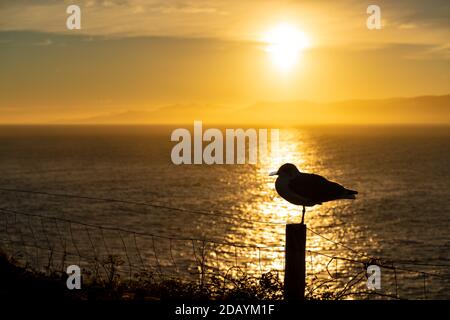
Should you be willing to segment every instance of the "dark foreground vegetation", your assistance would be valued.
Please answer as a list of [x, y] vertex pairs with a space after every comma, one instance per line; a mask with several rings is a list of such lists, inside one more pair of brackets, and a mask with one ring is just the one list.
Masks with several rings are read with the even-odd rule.
[[99, 278], [90, 270], [83, 270], [83, 274], [90, 274], [89, 279], [83, 278], [82, 290], [69, 290], [66, 285], [67, 276], [66, 272], [56, 271], [39, 272], [26, 266], [22, 266], [13, 258], [0, 253], [0, 298], [17, 299], [87, 300], [101, 300], [150, 301], [183, 299], [184, 300], [263, 300], [282, 300], [282, 285], [277, 274], [270, 272], [264, 274], [258, 278], [249, 277], [244, 275], [234, 279], [213, 278], [206, 283], [196, 282], [185, 282], [175, 279], [161, 279], [151, 273], [143, 272], [135, 275], [135, 280], [122, 280], [117, 271], [117, 263], [112, 256], [102, 264], [107, 272], [106, 277]]

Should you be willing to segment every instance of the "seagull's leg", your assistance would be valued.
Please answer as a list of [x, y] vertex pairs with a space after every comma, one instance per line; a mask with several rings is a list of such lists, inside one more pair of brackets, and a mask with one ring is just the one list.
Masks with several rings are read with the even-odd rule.
[[305, 206], [303, 206], [302, 215], [301, 225], [302, 224], [304, 224], [304, 220], [305, 210]]

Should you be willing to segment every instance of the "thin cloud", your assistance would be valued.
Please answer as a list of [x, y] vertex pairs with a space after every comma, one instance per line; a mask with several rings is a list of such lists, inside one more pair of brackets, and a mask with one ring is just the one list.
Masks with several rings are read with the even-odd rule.
[[339, 1], [293, 1], [273, 0], [269, 1], [205, 0], [76, 0], [82, 10], [82, 30], [68, 31], [65, 23], [67, 16], [66, 7], [74, 1], [46, 0], [41, 1], [21, 0], [1, 1], [0, 8], [0, 31], [10, 31], [21, 30], [67, 34], [74, 35], [134, 37], [139, 36], [151, 36], [189, 38], [211, 38], [244, 41], [261, 41], [261, 34], [270, 26], [286, 19], [298, 23], [305, 33], [310, 34], [315, 46], [322, 47], [343, 46], [348, 47], [361, 45], [379, 47], [392, 42], [443, 46], [450, 37], [449, 19], [446, 12], [450, 9], [450, 2], [438, 0], [424, 2], [416, 0], [405, 2], [379, 1], [382, 15], [383, 30], [368, 32], [365, 25], [367, 3], [355, 0]]
[[41, 46], [48, 46], [53, 44], [53, 41], [50, 39], [45, 39], [45, 40], [34, 43], [34, 45]]

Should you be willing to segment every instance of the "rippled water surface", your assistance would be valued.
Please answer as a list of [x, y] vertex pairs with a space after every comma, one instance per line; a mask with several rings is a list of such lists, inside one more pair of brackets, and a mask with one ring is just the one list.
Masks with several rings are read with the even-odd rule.
[[[0, 188], [14, 189], [122, 200], [136, 203], [115, 202], [6, 191], [0, 191], [2, 213], [1, 232], [4, 250], [11, 250], [27, 242], [30, 248], [41, 247], [41, 252], [53, 242], [69, 247], [79, 255], [86, 256], [111, 253], [122, 255], [124, 261], [176, 275], [195, 272], [201, 259], [206, 260], [212, 270], [236, 270], [257, 273], [283, 269], [285, 222], [300, 222], [300, 209], [282, 200], [274, 190], [274, 178], [267, 175], [285, 161], [295, 163], [302, 171], [320, 174], [359, 192], [358, 200], [333, 202], [307, 209], [306, 222], [310, 229], [307, 236], [307, 270], [309, 283], [313, 284], [315, 274], [350, 279], [360, 273], [362, 265], [351, 261], [329, 258], [334, 256], [351, 260], [363, 260], [370, 256], [381, 257], [397, 269], [382, 269], [382, 292], [413, 298], [449, 298], [450, 256], [450, 138], [450, 127], [312, 127], [296, 129], [280, 129], [280, 154], [265, 165], [172, 165], [170, 157], [172, 127], [1, 127], [0, 132]], [[24, 213], [54, 217], [87, 224], [82, 225], [22, 215]], [[318, 290], [334, 290], [343, 284], [337, 280]], [[35, 264], [41, 263], [35, 256], [35, 249], [26, 249]], [[164, 207], [181, 208], [182, 212]], [[92, 226], [107, 227], [103, 231]]]

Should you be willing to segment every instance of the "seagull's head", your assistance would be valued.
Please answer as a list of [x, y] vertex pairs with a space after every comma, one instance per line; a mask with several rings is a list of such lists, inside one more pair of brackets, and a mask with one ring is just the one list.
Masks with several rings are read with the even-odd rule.
[[298, 175], [299, 173], [299, 171], [295, 165], [290, 163], [285, 163], [287, 164], [284, 164], [276, 171], [269, 174], [271, 176], [277, 175], [281, 177], [294, 177]]

